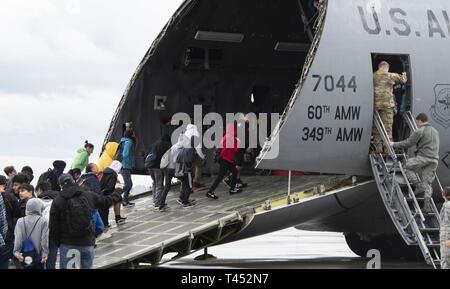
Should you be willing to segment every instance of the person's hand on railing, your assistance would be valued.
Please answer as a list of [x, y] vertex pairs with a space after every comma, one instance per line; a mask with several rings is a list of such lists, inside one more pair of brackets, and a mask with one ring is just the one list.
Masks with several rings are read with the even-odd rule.
[[389, 144], [392, 148], [394, 146], [394, 142], [390, 141], [389, 140]]

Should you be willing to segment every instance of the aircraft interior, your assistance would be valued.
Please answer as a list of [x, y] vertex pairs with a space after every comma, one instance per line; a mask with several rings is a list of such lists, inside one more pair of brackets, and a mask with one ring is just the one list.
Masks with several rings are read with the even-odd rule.
[[174, 113], [182, 112], [193, 115], [194, 105], [202, 105], [203, 113], [216, 112], [220, 114], [241, 112], [266, 113], [282, 113], [299, 81], [314, 35], [313, 26], [318, 14], [313, 0], [307, 1], [290, 0], [286, 1], [232, 0], [226, 1], [211, 0], [207, 1], [191, 1], [186, 13], [173, 18], [171, 25], [150, 49], [128, 90], [125, 94], [126, 100], [121, 104], [109, 139], [118, 139], [123, 130], [122, 124], [129, 121], [136, 123], [135, 130], [138, 139], [136, 164], [142, 169], [144, 158], [149, 146], [166, 131], [174, 131], [169, 122]]

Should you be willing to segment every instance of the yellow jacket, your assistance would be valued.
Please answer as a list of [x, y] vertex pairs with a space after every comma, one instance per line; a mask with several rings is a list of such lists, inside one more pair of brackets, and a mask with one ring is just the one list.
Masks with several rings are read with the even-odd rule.
[[117, 150], [119, 146], [119, 143], [114, 142], [111, 142], [107, 143], [104, 151], [101, 156], [99, 160], [98, 165], [100, 171], [103, 171], [111, 165], [116, 154]]

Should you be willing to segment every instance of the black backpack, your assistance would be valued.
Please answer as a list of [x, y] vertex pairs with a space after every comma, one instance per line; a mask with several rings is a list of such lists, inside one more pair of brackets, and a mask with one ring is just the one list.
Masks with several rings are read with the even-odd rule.
[[68, 200], [66, 205], [67, 221], [66, 225], [69, 233], [72, 237], [79, 238], [83, 238], [90, 235], [95, 235], [95, 228], [93, 220], [93, 216], [94, 210], [90, 204], [85, 194], [86, 193], [81, 193]]
[[47, 171], [42, 174], [41, 175], [38, 180], [38, 184], [43, 182], [47, 182], [51, 184], [54, 177], [54, 173], [52, 169], [49, 168]]
[[175, 168], [175, 176], [178, 177], [182, 177], [191, 172], [192, 170], [192, 163], [196, 152], [194, 148], [180, 148], [180, 151], [176, 159]]
[[156, 168], [157, 164], [158, 156], [154, 145], [153, 145], [150, 151], [147, 155], [144, 162], [144, 167], [147, 169]]

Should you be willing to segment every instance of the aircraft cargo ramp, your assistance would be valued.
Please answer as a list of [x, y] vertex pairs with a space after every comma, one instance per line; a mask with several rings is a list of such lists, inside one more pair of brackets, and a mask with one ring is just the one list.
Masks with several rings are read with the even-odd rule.
[[[352, 185], [352, 178], [347, 176], [296, 176], [291, 178], [291, 204], [287, 205], [288, 177], [264, 176], [245, 177], [249, 185], [242, 193], [230, 196], [224, 185], [220, 185], [216, 193], [220, 198], [216, 200], [208, 199], [205, 195], [205, 190], [195, 192], [192, 197], [197, 203], [194, 207], [187, 209], [180, 207], [176, 201], [178, 194], [179, 187], [174, 187], [167, 198], [167, 202], [170, 208], [168, 212], [162, 213], [155, 210], [152, 202], [152, 198], [148, 196], [138, 199], [134, 208], [123, 210], [127, 217], [127, 222], [123, 225], [111, 228], [112, 237], [101, 241], [97, 243], [96, 256], [94, 263], [94, 268], [137, 268], [141, 262], [155, 266], [193, 253], [197, 251], [224, 241], [227, 237], [232, 240], [234, 235], [243, 229], [250, 223], [254, 216], [272, 210], [282, 210], [312, 199], [331, 194], [334, 190]], [[280, 229], [286, 228], [282, 224], [278, 224]]]

